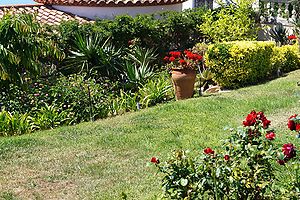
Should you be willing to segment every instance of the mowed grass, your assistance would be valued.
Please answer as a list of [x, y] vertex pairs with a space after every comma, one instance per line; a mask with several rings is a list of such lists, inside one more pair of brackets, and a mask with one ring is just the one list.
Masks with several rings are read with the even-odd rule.
[[203, 148], [208, 147], [219, 149], [222, 141], [228, 137], [228, 132], [224, 131], [224, 127], [229, 126], [235, 127], [240, 125], [245, 116], [252, 110], [264, 111], [267, 117], [272, 121], [272, 125], [277, 131], [277, 141], [278, 146], [287, 141], [292, 141], [296, 146], [300, 146], [299, 142], [293, 137], [286, 137], [290, 134], [286, 127], [287, 118], [292, 114], [299, 113], [300, 87], [296, 85], [300, 78], [300, 71], [294, 71], [286, 76], [257, 86], [253, 86], [224, 93], [161, 105], [133, 113], [129, 113], [124, 115], [91, 123], [83, 123], [76, 126], [64, 127], [53, 130], [38, 132], [33, 134], [13, 137], [0, 138], [0, 199], [121, 199], [124, 194], [130, 199], [156, 199], [161, 194], [160, 183], [160, 178], [154, 166], [148, 166], [151, 156], [157, 156], [163, 161], [176, 149], [190, 149], [194, 154], [202, 153]]

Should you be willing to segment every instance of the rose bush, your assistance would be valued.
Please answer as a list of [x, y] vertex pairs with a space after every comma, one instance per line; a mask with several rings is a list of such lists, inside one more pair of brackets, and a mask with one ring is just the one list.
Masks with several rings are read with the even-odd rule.
[[[174, 153], [171, 159], [166, 162], [157, 162], [158, 158], [152, 158], [151, 160], [158, 168], [159, 172], [163, 173], [163, 180], [162, 184], [164, 192], [164, 197], [179, 199], [263, 199], [279, 198], [277, 196], [286, 197], [289, 199], [299, 199], [300, 195], [300, 181], [299, 159], [296, 158], [297, 152], [295, 145], [291, 143], [286, 143], [280, 148], [276, 148], [273, 142], [276, 138], [275, 131], [269, 127], [272, 122], [261, 112], [251, 111], [242, 122], [243, 126], [236, 129], [229, 129], [232, 135], [224, 142], [223, 151], [216, 151], [209, 147], [205, 148], [196, 158], [189, 157], [185, 151], [181, 150]], [[280, 169], [280, 165], [286, 167], [290, 172], [289, 182], [279, 183], [276, 170]], [[288, 121], [288, 126], [292, 131], [296, 130], [296, 125], [300, 123], [298, 120], [298, 115], [292, 115]]]

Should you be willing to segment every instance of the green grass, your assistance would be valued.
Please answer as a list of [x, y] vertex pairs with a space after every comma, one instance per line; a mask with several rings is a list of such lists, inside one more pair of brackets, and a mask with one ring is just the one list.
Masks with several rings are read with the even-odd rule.
[[[122, 193], [127, 195], [129, 199], [154, 199], [160, 195], [160, 178], [156, 173], [156, 169], [152, 166], [148, 166], [149, 161], [152, 156], [156, 156], [163, 160], [169, 156], [173, 150], [181, 148], [191, 150], [195, 153], [201, 153], [203, 148], [210, 147], [217, 149], [228, 136], [228, 132], [222, 130], [227, 126], [237, 127], [252, 109], [265, 111], [267, 117], [272, 120], [272, 126], [277, 129], [277, 140], [278, 146], [290, 140], [286, 126], [286, 120], [291, 114], [299, 113], [300, 87], [296, 84], [300, 79], [300, 71], [295, 71], [286, 76], [261, 85], [249, 87], [220, 94], [161, 105], [134, 113], [130, 113], [120, 116], [91, 123], [84, 123], [70, 127], [63, 127], [53, 130], [38, 132], [33, 134], [13, 137], [0, 138], [0, 199], [116, 199], [121, 199]], [[293, 138], [293, 142], [299, 147], [300, 143]]]

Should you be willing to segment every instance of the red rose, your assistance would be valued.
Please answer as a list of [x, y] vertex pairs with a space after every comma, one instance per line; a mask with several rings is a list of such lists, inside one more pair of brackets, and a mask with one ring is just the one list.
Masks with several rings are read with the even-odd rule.
[[295, 147], [292, 143], [287, 143], [289, 144], [284, 144], [282, 148], [282, 151], [285, 156], [286, 159], [288, 159], [292, 158], [296, 156], [296, 152]]
[[268, 128], [271, 123], [271, 121], [266, 118], [265, 117], [262, 121], [263, 125], [263, 128], [266, 128], [264, 129]]
[[152, 163], [159, 164], [159, 159], [155, 157], [152, 157], [151, 160]]
[[267, 133], [265, 137], [266, 137], [266, 139], [270, 140], [274, 140], [276, 135], [274, 132], [270, 132], [268, 133]]
[[176, 58], [174, 57], [170, 57], [169, 60], [171, 62], [175, 61]]
[[246, 126], [251, 126], [255, 125], [256, 121], [257, 115], [255, 111], [253, 111], [249, 114], [248, 114], [245, 120], [244, 122], [243, 120], [243, 125]]
[[291, 131], [296, 130], [296, 126], [294, 121], [293, 120], [289, 120], [287, 126], [288, 124], [288, 127]]
[[285, 161], [283, 160], [277, 160], [277, 163], [281, 165], [284, 165], [285, 163]]
[[182, 65], [186, 64], [186, 61], [182, 59], [178, 61], [180, 62], [179, 63]]
[[227, 162], [230, 158], [230, 156], [229, 155], [225, 155], [224, 158]]
[[214, 151], [210, 148], [206, 148], [205, 150], [204, 148], [204, 153], [207, 154], [214, 154]]
[[295, 126], [296, 131], [300, 131], [300, 124], [296, 124], [296, 128]]

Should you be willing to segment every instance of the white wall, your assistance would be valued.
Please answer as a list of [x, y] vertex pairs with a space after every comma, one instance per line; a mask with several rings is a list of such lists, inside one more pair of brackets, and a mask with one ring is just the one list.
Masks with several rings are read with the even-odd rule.
[[182, 3], [182, 10], [186, 9], [190, 9], [195, 7], [195, 0], [188, 0]]
[[169, 10], [182, 11], [184, 6], [186, 9], [190, 6], [192, 6], [193, 0], [188, 0], [185, 5], [181, 3], [177, 4], [168, 5], [154, 6], [145, 6], [123, 7], [96, 7], [74, 6], [66, 6], [52, 5], [55, 9], [75, 14], [76, 15], [86, 17], [92, 19], [99, 18], [103, 18], [107, 19], [112, 18], [117, 15], [126, 14], [133, 16], [144, 13], [153, 13], [157, 11], [165, 11]]

